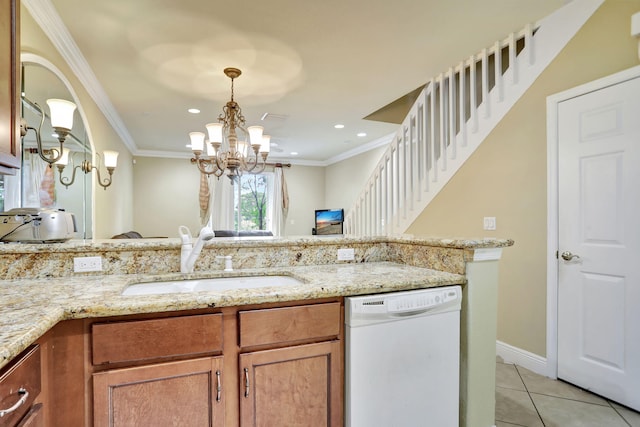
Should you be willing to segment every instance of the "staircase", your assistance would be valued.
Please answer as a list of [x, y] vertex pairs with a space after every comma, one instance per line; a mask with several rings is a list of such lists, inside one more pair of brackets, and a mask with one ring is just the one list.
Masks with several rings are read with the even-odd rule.
[[601, 4], [605, 0], [575, 0], [534, 25], [528, 25], [521, 31], [510, 35], [428, 81], [382, 157], [361, 193], [345, 217], [345, 234], [367, 236], [403, 234], [483, 141]]

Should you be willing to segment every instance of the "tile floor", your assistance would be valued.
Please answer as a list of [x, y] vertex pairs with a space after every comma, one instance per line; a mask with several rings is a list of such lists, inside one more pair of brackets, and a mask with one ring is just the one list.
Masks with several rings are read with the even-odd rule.
[[640, 413], [636, 412], [564, 382], [550, 379], [536, 374], [519, 366], [498, 361], [496, 365], [496, 427], [510, 427], [514, 426], [533, 427], [640, 427]]

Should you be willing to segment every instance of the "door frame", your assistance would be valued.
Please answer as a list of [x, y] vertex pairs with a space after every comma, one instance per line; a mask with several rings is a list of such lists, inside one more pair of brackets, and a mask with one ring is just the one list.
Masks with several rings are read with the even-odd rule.
[[551, 378], [557, 378], [558, 368], [558, 271], [559, 261], [557, 255], [559, 249], [559, 224], [558, 177], [559, 173], [558, 154], [559, 143], [558, 138], [558, 107], [561, 102], [636, 78], [640, 77], [640, 65], [547, 97], [547, 317], [546, 340], [546, 375]]

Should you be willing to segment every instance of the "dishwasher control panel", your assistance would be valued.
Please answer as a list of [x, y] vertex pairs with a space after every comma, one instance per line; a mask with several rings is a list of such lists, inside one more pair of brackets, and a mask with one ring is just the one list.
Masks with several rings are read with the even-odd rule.
[[438, 290], [438, 292], [427, 292], [414, 295], [407, 295], [394, 297], [390, 297], [387, 301], [387, 313], [399, 313], [419, 311], [428, 309], [452, 301], [456, 300], [458, 297], [456, 290]]
[[363, 296], [349, 297], [345, 299], [346, 313], [346, 320], [355, 326], [360, 320], [370, 320], [388, 321], [397, 318], [418, 315], [426, 315], [460, 309], [462, 295], [460, 286], [445, 287]]

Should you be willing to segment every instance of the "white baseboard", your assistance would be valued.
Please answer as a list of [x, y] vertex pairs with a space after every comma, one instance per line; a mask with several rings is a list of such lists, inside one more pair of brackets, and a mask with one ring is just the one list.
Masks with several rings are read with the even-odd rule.
[[500, 341], [496, 341], [496, 354], [502, 358], [505, 363], [512, 363], [544, 376], [548, 376], [548, 372], [547, 359], [543, 357], [519, 348], [510, 345]]

